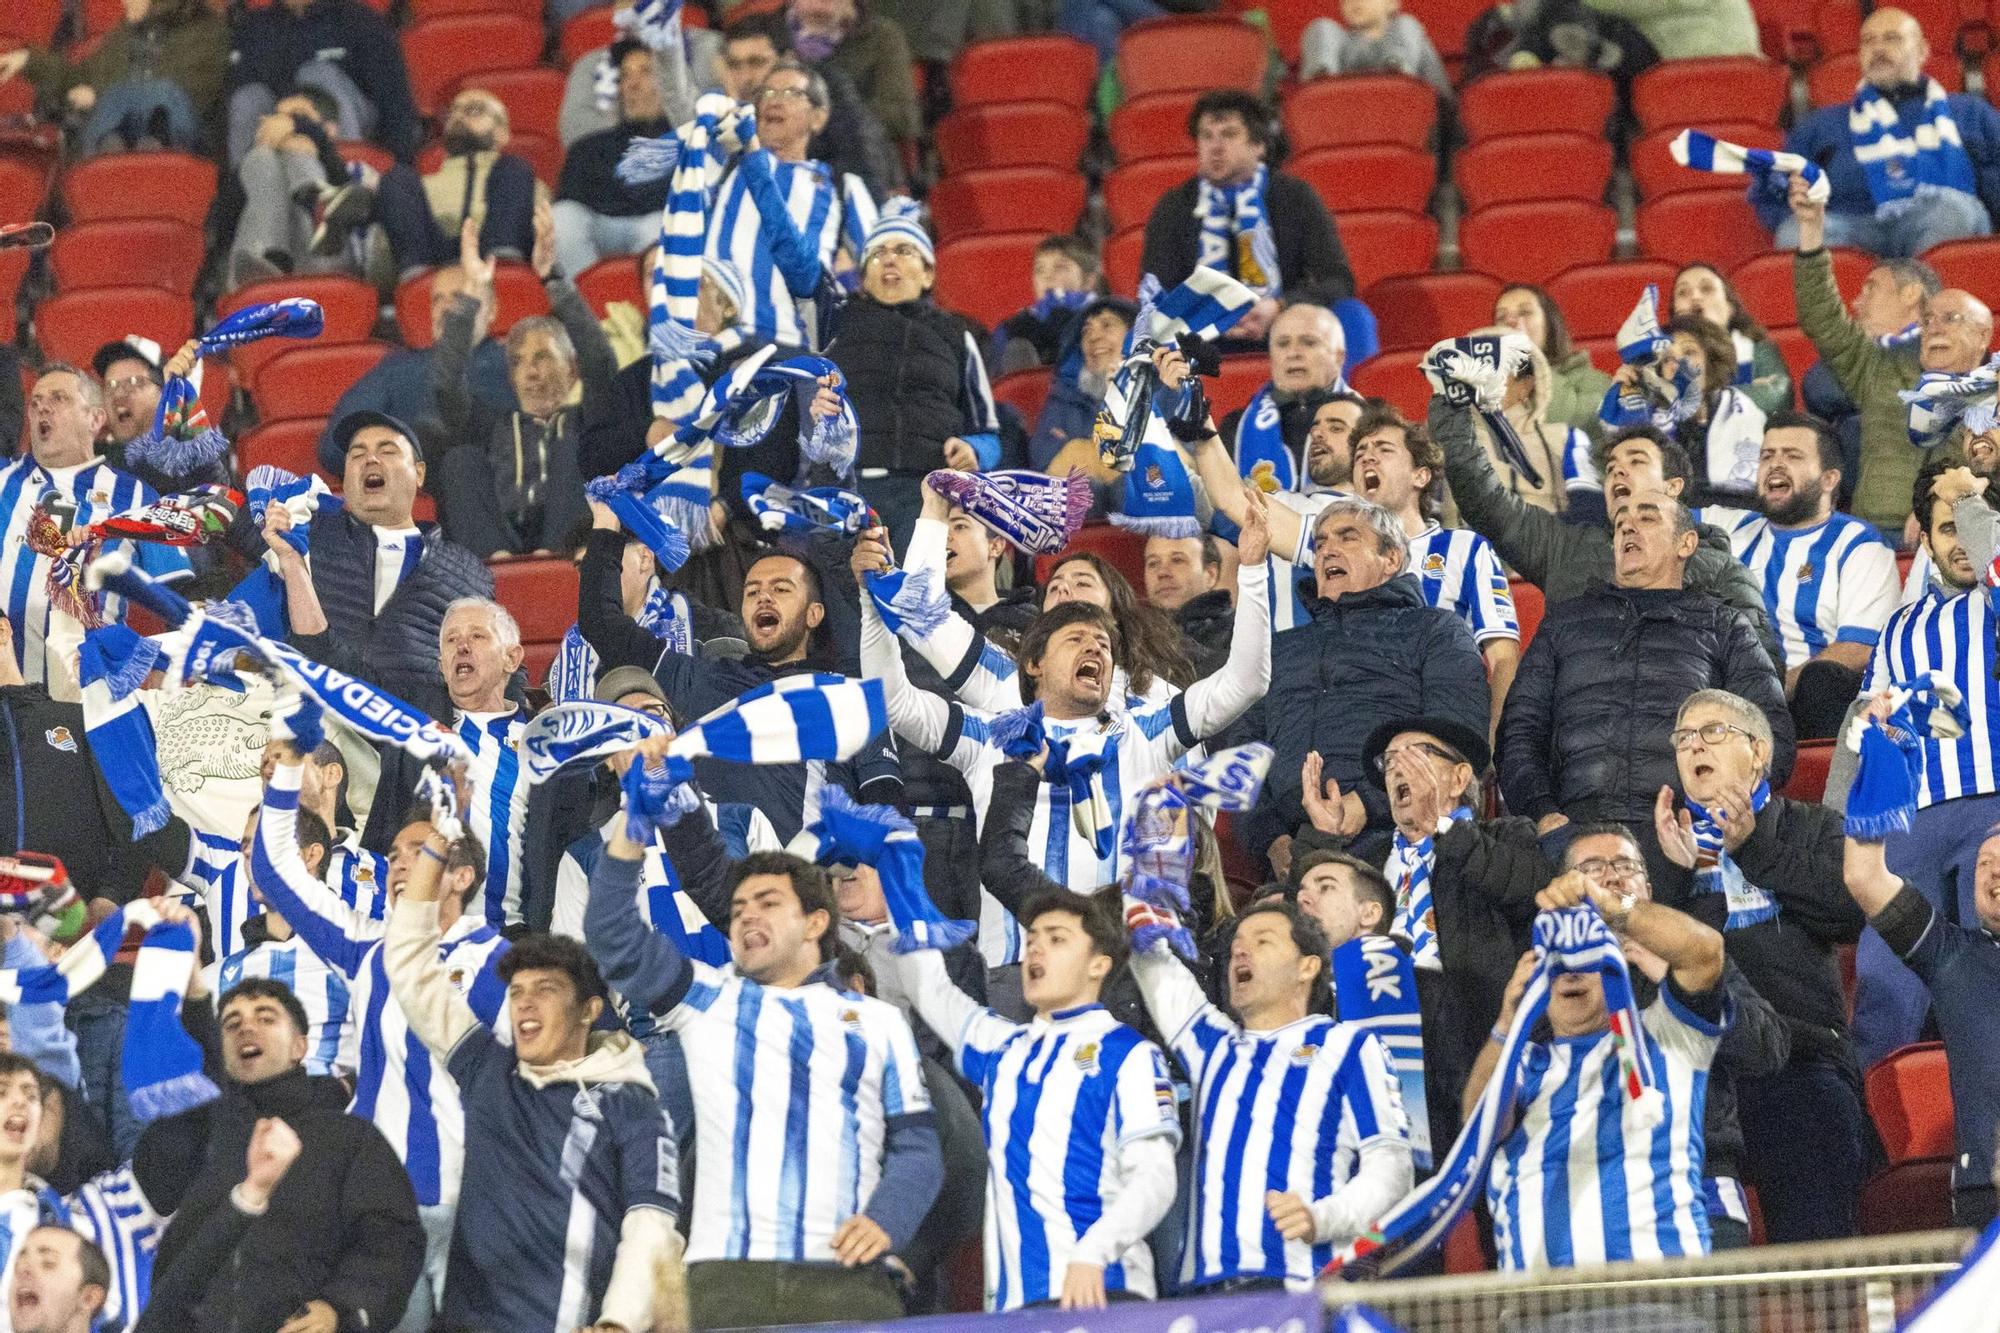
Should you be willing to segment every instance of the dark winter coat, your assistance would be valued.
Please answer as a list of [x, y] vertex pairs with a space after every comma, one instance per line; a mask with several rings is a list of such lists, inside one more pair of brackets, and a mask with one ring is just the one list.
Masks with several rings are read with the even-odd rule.
[[[1272, 170], [1266, 190], [1266, 210], [1278, 253], [1278, 265], [1285, 297], [1329, 304], [1355, 295], [1355, 281], [1334, 220], [1317, 193], [1303, 180]], [[1146, 223], [1141, 272], [1154, 274], [1168, 291], [1185, 280], [1199, 263], [1200, 228], [1195, 212], [1200, 189], [1195, 177], [1163, 194]]]

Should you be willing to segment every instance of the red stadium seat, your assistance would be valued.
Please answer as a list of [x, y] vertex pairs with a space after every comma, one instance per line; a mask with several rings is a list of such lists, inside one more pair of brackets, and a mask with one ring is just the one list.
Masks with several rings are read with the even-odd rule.
[[1164, 91], [1202, 91], [1230, 88], [1256, 93], [1263, 89], [1269, 52], [1262, 32], [1237, 20], [1221, 18], [1169, 18], [1139, 22], [1121, 32], [1117, 52], [1119, 79], [1124, 95], [1131, 98]]
[[1117, 160], [1122, 164], [1163, 157], [1180, 158], [1192, 156], [1194, 144], [1188, 130], [1188, 120], [1197, 95], [1192, 93], [1171, 92], [1140, 98], [1128, 98], [1113, 111], [1108, 122], [1109, 140]]
[[1878, 1173], [1864, 1184], [1858, 1208], [1858, 1230], [1861, 1235], [1899, 1234], [1949, 1229], [1954, 1225], [1951, 1194], [1952, 1155], [1900, 1162]]
[[1597, 204], [1603, 200], [1613, 167], [1613, 147], [1606, 139], [1566, 131], [1497, 137], [1464, 149], [1455, 158], [1453, 172], [1468, 211], [1495, 205], [1561, 199]]
[[558, 53], [560, 61], [565, 67], [571, 66], [585, 54], [605, 48], [612, 44], [617, 34], [614, 21], [615, 6], [605, 4], [588, 9], [574, 15], [564, 22], [558, 38]]
[[1643, 131], [1688, 124], [1695, 117], [1705, 127], [1709, 122], [1740, 121], [1775, 127], [1789, 95], [1789, 72], [1782, 63], [1746, 56], [1659, 61], [1633, 80], [1631, 91], [1633, 107]]
[[1657, 261], [1642, 260], [1578, 265], [1555, 276], [1546, 288], [1562, 313], [1574, 339], [1612, 337], [1630, 313], [1647, 283], [1658, 284], [1663, 300], [1669, 297], [1676, 272], [1675, 266]]
[[1035, 576], [1037, 584], [1044, 583], [1052, 570], [1064, 559], [1080, 551], [1087, 551], [1099, 555], [1126, 577], [1136, 591], [1144, 589], [1144, 549], [1146, 538], [1141, 534], [1103, 522], [1089, 522], [1081, 529], [1065, 550], [1057, 555], [1040, 555], [1035, 560]]
[[1427, 349], [1442, 338], [1457, 337], [1491, 324], [1496, 300], [1503, 289], [1501, 281], [1483, 273], [1463, 272], [1443, 274], [1424, 274], [1386, 279], [1367, 289], [1363, 299], [1376, 318], [1381, 348], [1385, 351]]
[[1353, 272], [1357, 289], [1365, 289], [1384, 278], [1429, 272], [1437, 255], [1438, 229], [1435, 220], [1425, 215], [1395, 211], [1368, 211], [1346, 214], [1338, 220], [1339, 232]]
[[325, 345], [306, 344], [292, 347], [265, 363], [250, 389], [262, 421], [330, 417], [340, 396], [392, 350], [390, 343], [371, 341]]
[[317, 444], [327, 424], [326, 418], [297, 418], [261, 424], [243, 435], [236, 442], [238, 475], [246, 475], [254, 467], [268, 464], [282, 468], [298, 476], [307, 477], [320, 470], [317, 455]]
[[[325, 326], [314, 342], [318, 345], [363, 341], [370, 337], [379, 313], [379, 299], [373, 286], [358, 278], [337, 274], [286, 276], [250, 284], [229, 294], [217, 306], [218, 317], [252, 305], [294, 296], [312, 299], [321, 305]], [[237, 384], [247, 390], [263, 365], [277, 355], [300, 344], [292, 340], [272, 338], [240, 345], [227, 352], [228, 364]]]
[[493, 562], [489, 567], [494, 581], [494, 597], [514, 615], [524, 641], [560, 642], [575, 619], [578, 593], [578, 570], [573, 562], [565, 558], [526, 558]]
[[1772, 327], [1767, 330], [1772, 340], [1779, 350], [1794, 384], [1800, 383], [1806, 373], [1819, 359], [1818, 351], [1803, 330], [1795, 327]]
[[2000, 268], [1996, 268], [1996, 262], [2000, 262], [2000, 239], [1985, 237], [1950, 242], [1930, 248], [1921, 258], [1932, 265], [1947, 288], [1962, 288], [1971, 292], [1991, 307], [2000, 308]]
[[444, 16], [462, 14], [508, 12], [539, 21], [542, 11], [542, 0], [410, 0], [408, 21], [412, 23]]
[[1637, 231], [1642, 250], [1647, 256], [1681, 264], [1698, 261], [1715, 263], [1726, 271], [1773, 248], [1771, 239], [1745, 198], [1733, 192], [1701, 191], [1667, 196], [1641, 204], [1637, 214]]
[[1868, 1069], [1863, 1079], [1868, 1109], [1879, 1133], [1890, 1165], [1920, 1158], [1952, 1155], [1955, 1151], [1955, 1121], [1945, 1049], [1941, 1042], [1922, 1042], [1898, 1048]]
[[1798, 744], [1793, 769], [1784, 789], [1784, 795], [1793, 800], [1816, 804], [1822, 799], [1829, 771], [1834, 745], [1832, 741], [1803, 741]]
[[942, 307], [973, 319], [989, 329], [1035, 301], [1032, 277], [1035, 250], [1047, 233], [1035, 231], [965, 236], [943, 243], [937, 249], [936, 284], [932, 298]]
[[[501, 337], [519, 320], [529, 315], [549, 313], [546, 292], [527, 264], [516, 261], [500, 261], [495, 270], [496, 311], [491, 330], [492, 336]], [[429, 304], [430, 272], [426, 270], [403, 281], [396, 289], [395, 300], [396, 321], [404, 343], [414, 348], [428, 347], [433, 342]]]
[[[28, 268], [31, 255], [28, 250], [0, 251], [0, 344], [13, 344], [17, 332], [16, 299], [21, 282]], [[11, 452], [14, 441], [0, 441], [0, 452]]]
[[1491, 6], [1483, 0], [1410, 0], [1405, 9], [1421, 23], [1455, 78], [1467, 54], [1466, 37], [1471, 24]]
[[1107, 284], [1113, 293], [1130, 298], [1135, 296], [1141, 275], [1144, 241], [1144, 226], [1139, 225], [1117, 232], [1105, 244], [1103, 251], [1103, 266]]
[[1098, 79], [1096, 52], [1087, 44], [1067, 36], [1037, 35], [976, 42], [962, 49], [952, 63], [950, 81], [954, 106], [961, 108], [1028, 99], [1056, 101], [1078, 110], [1087, 110]]
[[1420, 368], [1423, 351], [1382, 352], [1350, 372], [1349, 381], [1355, 392], [1365, 397], [1385, 398], [1412, 420], [1420, 420], [1428, 410], [1432, 390]]
[[0, 38], [12, 38], [38, 48], [49, 48], [63, 18], [63, 0], [15, 0], [0, 15]]
[[1296, 68], [1300, 62], [1303, 32], [1313, 19], [1327, 14], [1325, 0], [1262, 0], [1253, 7], [1264, 10], [1267, 25], [1280, 57], [1289, 68]]
[[1523, 579], [1517, 577], [1510, 579], [1510, 593], [1514, 604], [1521, 637], [1521, 646], [1525, 650], [1539, 625], [1545, 609], [1545, 599], [1540, 587]]
[[[1859, 55], [1846, 54], [1829, 58], [1814, 66], [1807, 75], [1808, 100], [1813, 108], [1841, 105], [1851, 102], [1860, 79]], [[1964, 91], [1964, 70], [1956, 56], [1945, 51], [1935, 50], [1925, 64], [1925, 72], [1937, 79], [1947, 92]]]
[[1331, 211], [1341, 214], [1367, 209], [1392, 209], [1419, 214], [1425, 210], [1436, 184], [1437, 159], [1434, 154], [1397, 145], [1382, 144], [1317, 150], [1286, 162], [1286, 170], [1311, 185]]
[[1103, 187], [1106, 208], [1112, 231], [1117, 232], [1129, 227], [1143, 227], [1161, 197], [1196, 174], [1196, 158], [1189, 156], [1152, 158], [1119, 166], [1104, 176]]
[[1085, 204], [1085, 181], [1079, 172], [1026, 167], [993, 169], [961, 173], [940, 179], [929, 198], [933, 229], [939, 241], [978, 234], [1019, 231], [1066, 232], [1073, 230]]
[[1052, 386], [1053, 368], [1044, 366], [1015, 371], [1002, 376], [993, 382], [992, 388], [995, 401], [1012, 407], [1020, 416], [1025, 427], [1032, 430], [1049, 395]]
[[152, 286], [189, 296], [204, 259], [204, 237], [198, 228], [164, 218], [132, 218], [74, 225], [60, 229], [48, 253], [59, 291], [136, 285]]
[[[33, 220], [46, 196], [49, 176], [46, 171], [20, 158], [0, 156], [0, 225], [12, 225]], [[31, 87], [25, 80], [10, 81]]]
[[1564, 200], [1500, 205], [1467, 214], [1461, 223], [1459, 239], [1462, 261], [1466, 267], [1498, 274], [1508, 281], [1545, 282], [1571, 264], [1609, 259], [1616, 236], [1616, 215], [1609, 207], [1578, 200]]
[[[1791, 253], [1761, 255], [1738, 266], [1728, 275], [1744, 307], [1767, 327], [1792, 326], [1798, 323], [1793, 276], [1794, 262]], [[1837, 287], [1851, 299], [1875, 261], [1862, 251], [1840, 247], [1832, 252]]]
[[1226, 355], [1221, 361], [1220, 374], [1206, 387], [1215, 419], [1219, 422], [1230, 413], [1244, 407], [1269, 380], [1269, 361], [1267, 355], [1256, 353]]
[[576, 287], [597, 316], [603, 319], [610, 304], [615, 301], [623, 301], [635, 305], [643, 315], [650, 309], [647, 282], [640, 272], [640, 256], [613, 256], [600, 261], [575, 277]]
[[[457, 82], [445, 98], [445, 106], [458, 92], [471, 88], [482, 89], [496, 96], [507, 109], [509, 127], [516, 138], [527, 132], [557, 140], [559, 115], [567, 81], [562, 71], [546, 66], [530, 66], [469, 74]], [[470, 0], [470, 4], [485, 4], [487, 0]]]
[[545, 43], [541, 24], [515, 13], [470, 13], [448, 15], [417, 22], [402, 33], [401, 40], [413, 98], [420, 112], [429, 117], [440, 114], [448, 101], [447, 91], [460, 83], [467, 74], [481, 71], [520, 69], [538, 64]]
[[59, 189], [73, 223], [137, 217], [168, 217], [201, 228], [217, 189], [218, 169], [215, 162], [181, 153], [153, 152], [141, 154], [107, 154], [83, 161], [65, 171]]
[[1813, 12], [1813, 25], [1820, 57], [1835, 57], [1857, 52], [1861, 19], [1860, 7], [1852, 0], [1820, 0]]
[[937, 152], [945, 173], [981, 168], [1035, 166], [1074, 171], [1088, 139], [1090, 123], [1084, 111], [1056, 102], [1019, 102], [956, 109], [937, 123], [934, 130]]
[[[1748, 191], [1748, 177], [1704, 171], [1681, 165], [1672, 158], [1670, 145], [1681, 130], [1670, 126], [1633, 141], [1630, 147], [1630, 163], [1635, 186], [1641, 198], [1650, 199], [1687, 191], [1710, 190], [1742, 195]], [[1782, 148], [1783, 132], [1774, 127], [1745, 123], [1711, 125], [1705, 122], [1701, 127], [1720, 138], [1749, 147]]]
[[194, 311], [190, 297], [149, 286], [123, 286], [59, 293], [37, 304], [33, 318], [35, 336], [46, 359], [87, 366], [95, 350], [105, 343], [134, 333], [148, 338], [166, 349], [177, 349], [193, 333]]
[[1615, 88], [1610, 78], [1594, 71], [1560, 68], [1483, 73], [1460, 92], [1459, 114], [1470, 144], [1504, 136], [1568, 131], [1602, 138], [1615, 104]]
[[1281, 110], [1286, 136], [1294, 153], [1371, 144], [1401, 144], [1415, 150], [1430, 151], [1437, 114], [1436, 90], [1419, 79], [1392, 73], [1319, 78], [1296, 86], [1284, 99]]
[[1897, 7], [1914, 17], [1933, 49], [1944, 53], [1958, 50], [1961, 31], [1968, 26], [1969, 10], [1984, 10], [1984, 5], [1961, 5], [1958, 0], [1899, 0]]

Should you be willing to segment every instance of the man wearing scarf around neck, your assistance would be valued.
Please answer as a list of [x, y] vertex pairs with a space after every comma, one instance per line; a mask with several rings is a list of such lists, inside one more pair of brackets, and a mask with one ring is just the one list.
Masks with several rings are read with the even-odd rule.
[[1682, 703], [1673, 734], [1678, 783], [1687, 805], [1676, 812], [1673, 787], [1661, 787], [1655, 812], [1657, 836], [1666, 858], [1682, 871], [1657, 885], [1667, 900], [1723, 934], [1731, 959], [1776, 1010], [1787, 1032], [1791, 1055], [1782, 1069], [1766, 1076], [1736, 1079], [1746, 1179], [1758, 1192], [1768, 1236], [1776, 1244], [1852, 1235], [1864, 1171], [1865, 1112], [1833, 953], [1858, 939], [1863, 919], [1841, 889], [1842, 821], [1838, 811], [1773, 794], [1766, 779], [1773, 739], [1764, 713], [1740, 697], [1720, 690], [1700, 690]]

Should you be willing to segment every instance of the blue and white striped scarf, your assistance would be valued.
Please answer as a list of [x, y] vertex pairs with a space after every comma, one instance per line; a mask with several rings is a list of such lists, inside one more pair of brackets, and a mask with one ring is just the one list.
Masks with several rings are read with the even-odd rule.
[[740, 481], [741, 498], [766, 532], [802, 535], [822, 530], [850, 535], [857, 534], [876, 521], [867, 501], [861, 495], [835, 487], [796, 489], [780, 484], [761, 473], [745, 472]]
[[1671, 340], [1663, 331], [1659, 315], [1659, 295], [1657, 284], [1647, 284], [1632, 311], [1622, 323], [1616, 336], [1617, 353], [1623, 365], [1650, 365], [1671, 349]]
[[1878, 216], [1894, 216], [1925, 195], [1949, 190], [1977, 198], [1978, 190], [1974, 169], [1949, 108], [1948, 94], [1937, 79], [1925, 76], [1923, 101], [1905, 120], [1888, 96], [1864, 80], [1859, 84], [1849, 110], [1848, 125], [1855, 159], [1861, 164]]
[[949, 598], [932, 570], [921, 570], [913, 574], [899, 568], [881, 572], [870, 571], [865, 580], [866, 589], [882, 621], [891, 633], [920, 640], [935, 632], [952, 613]]
[[95, 760], [117, 802], [132, 821], [135, 840], [164, 827], [171, 813], [158, 768], [156, 744], [150, 721], [137, 693], [161, 655], [159, 647], [119, 623], [87, 631], [79, 649], [79, 679], [87, 734]]
[[1746, 148], [1693, 129], [1682, 131], [1669, 145], [1670, 154], [1677, 163], [1692, 169], [1718, 174], [1746, 174], [1753, 177], [1758, 187], [1782, 196], [1788, 193], [1790, 176], [1801, 176], [1807, 181], [1809, 199], [1823, 203], [1830, 197], [1830, 182], [1820, 165], [1798, 154], [1774, 150]]
[[1255, 305], [1259, 294], [1216, 267], [1199, 266], [1174, 290], [1162, 292], [1158, 278], [1148, 273], [1138, 288], [1140, 306], [1123, 348], [1126, 359], [1107, 386], [1093, 430], [1105, 465], [1120, 471], [1130, 471], [1142, 442], [1172, 450], [1174, 441], [1159, 413], [1168, 403], [1155, 403], [1157, 382], [1150, 357], [1155, 346], [1178, 345], [1183, 338], [1210, 342], [1235, 325]]
[[678, 46], [682, 39], [681, 0], [637, 0], [631, 7], [614, 15], [614, 28], [656, 52], [666, 52]]
[[1197, 263], [1231, 273], [1261, 297], [1274, 297], [1282, 293], [1283, 282], [1266, 201], [1269, 168], [1261, 163], [1253, 177], [1240, 186], [1221, 186], [1199, 177], [1195, 213], [1199, 226]]
[[322, 307], [310, 299], [296, 297], [245, 307], [226, 316], [199, 340], [194, 366], [188, 376], [169, 375], [163, 383], [153, 425], [127, 446], [126, 458], [132, 463], [149, 465], [169, 476], [181, 476], [214, 462], [229, 445], [225, 436], [208, 422], [199, 398], [203, 358], [216, 355], [231, 347], [274, 336], [298, 339], [315, 338], [325, 326]]
[[1144, 949], [1160, 938], [1191, 961], [1197, 953], [1191, 933], [1180, 923], [1191, 910], [1187, 887], [1193, 875], [1197, 847], [1191, 811], [1241, 812], [1255, 805], [1274, 755], [1271, 746], [1254, 742], [1207, 755], [1191, 756], [1171, 774], [1144, 789], [1135, 800], [1124, 830], [1126, 894], [1152, 911], [1133, 931], [1134, 947]]
[[[550, 666], [547, 687], [552, 701], [559, 703], [588, 698], [594, 688], [600, 659], [577, 625], [569, 627]], [[656, 586], [649, 594], [634, 621], [661, 641], [662, 651], [690, 655], [694, 649], [691, 609], [684, 595]]]
[[1964, 374], [1940, 371], [1924, 371], [1913, 388], [1899, 391], [1899, 398], [1908, 405], [1908, 433], [1912, 445], [1927, 448], [1942, 442], [1961, 420], [1975, 433], [1991, 426], [1996, 402], [2000, 397], [2000, 355], [1996, 355], [1986, 363]]
[[673, 734], [672, 724], [651, 714], [621, 705], [590, 700], [579, 700], [555, 704], [543, 710], [524, 726], [518, 744], [525, 763], [525, 774], [530, 785], [542, 783], [570, 764], [595, 760], [631, 749], [650, 737]]
[[[1399, 829], [1393, 833], [1391, 851], [1383, 870], [1397, 893], [1397, 909], [1392, 932], [1409, 940], [1415, 965], [1435, 970], [1442, 967], [1435, 929], [1435, 917], [1432, 884], [1436, 833], [1431, 833], [1412, 843]], [[1473, 817], [1470, 808], [1461, 806], [1451, 812], [1450, 820], [1453, 824]]]
[[977, 929], [976, 922], [947, 919], [931, 900], [923, 884], [924, 849], [912, 823], [889, 806], [857, 804], [839, 787], [829, 786], [822, 790], [820, 817], [794, 839], [789, 850], [819, 865], [871, 865], [879, 876], [887, 910], [896, 934], [891, 946], [896, 953], [951, 949], [971, 938]]
[[1622, 1113], [1649, 1130], [1664, 1118], [1664, 1101], [1652, 1082], [1648, 1037], [1639, 1015], [1626, 963], [1615, 936], [1593, 907], [1585, 904], [1538, 914], [1531, 929], [1535, 961], [1490, 1080], [1438, 1173], [1418, 1186], [1371, 1227], [1339, 1251], [1327, 1270], [1354, 1281], [1392, 1275], [1439, 1244], [1478, 1195], [1499, 1142], [1515, 1126], [1524, 1056], [1535, 1026], [1545, 1013], [1553, 979], [1560, 974], [1594, 972], [1602, 976], [1605, 1002], [1625, 1095]]
[[1533, 486], [1540, 487], [1544, 482], [1503, 408], [1506, 390], [1518, 376], [1531, 372], [1533, 360], [1533, 346], [1525, 336], [1514, 331], [1496, 335], [1475, 335], [1441, 341], [1430, 349], [1420, 367], [1432, 385], [1452, 405], [1477, 411], [1509, 464]]
[[1415, 1166], [1419, 1172], [1427, 1172], [1433, 1164], [1423, 1057], [1422, 1024], [1414, 959], [1389, 935], [1363, 934], [1332, 950], [1331, 973], [1340, 1024], [1354, 1024], [1376, 1034], [1400, 1086]]
[[1919, 768], [1923, 761], [1922, 741], [1926, 738], [1955, 739], [1964, 737], [1971, 721], [1962, 694], [1942, 672], [1932, 671], [1906, 685], [1889, 690], [1889, 715], [1885, 721], [1875, 720], [1867, 710], [1852, 717], [1841, 741], [1859, 757], [1844, 809], [1844, 830], [1847, 836], [1867, 841], [1882, 841], [1893, 834], [1909, 831], [1915, 809]]
[[988, 740], [1008, 758], [1028, 759], [1047, 748], [1043, 771], [1044, 781], [1067, 790], [1072, 821], [1077, 833], [1089, 840], [1099, 861], [1110, 857], [1116, 846], [1117, 824], [1104, 788], [1103, 773], [1107, 760], [1103, 733], [1078, 730], [1065, 737], [1052, 734], [1045, 723], [1043, 704], [1039, 701], [992, 718]]
[[[317, 474], [304, 478], [269, 463], [252, 469], [245, 481], [246, 514], [260, 533], [268, 510], [274, 503], [287, 511], [293, 525], [282, 534], [283, 540], [302, 556], [309, 555], [309, 524], [322, 508], [332, 513], [344, 503]], [[250, 607], [260, 632], [272, 638], [288, 638], [290, 631], [288, 604], [274, 553], [265, 552], [261, 561], [229, 592], [229, 599]]]
[[[1697, 896], [1720, 892], [1725, 895], [1727, 905], [1726, 932], [1778, 918], [1779, 908], [1774, 898], [1765, 890], [1749, 882], [1728, 851], [1721, 826], [1704, 806], [1690, 798], [1687, 802], [1697, 849], [1693, 891]], [[1761, 812], [1771, 796], [1768, 781], [1761, 779], [1751, 795], [1752, 813]]]

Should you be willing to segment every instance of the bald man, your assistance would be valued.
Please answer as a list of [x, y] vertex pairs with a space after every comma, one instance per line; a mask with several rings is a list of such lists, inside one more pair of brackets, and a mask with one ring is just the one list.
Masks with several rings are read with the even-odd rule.
[[[1931, 48], [1915, 18], [1900, 9], [1878, 8], [1862, 25], [1860, 43], [1862, 80], [1851, 103], [1822, 108], [1792, 129], [1784, 147], [1823, 166], [1832, 186], [1824, 243], [1861, 248], [1883, 257], [1912, 257], [1943, 241], [1990, 234], [2000, 195], [2000, 112], [1980, 97], [1946, 93], [1924, 71]], [[1781, 247], [1807, 248], [1776, 190], [1752, 190], [1752, 200]]]
[[1984, 362], [1994, 334], [1993, 315], [1980, 299], [1961, 289], [1943, 289], [1923, 302], [1916, 359], [1912, 360], [1905, 347], [1885, 346], [1847, 312], [1836, 285], [1828, 249], [1833, 220], [1828, 206], [1809, 200], [1803, 180], [1794, 180], [1790, 186], [1791, 228], [1799, 244], [1794, 264], [1795, 297], [1800, 323], [1834, 378], [1859, 409], [1861, 421], [1860, 472], [1849, 508], [1896, 540], [1902, 538], [1912, 487], [1926, 452], [1909, 446], [1906, 406], [1897, 393], [1913, 386], [1923, 371], [1967, 373]]

